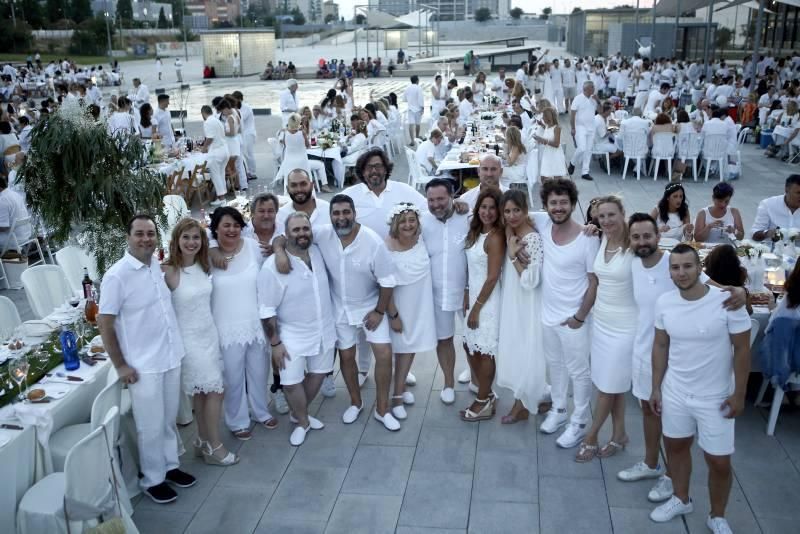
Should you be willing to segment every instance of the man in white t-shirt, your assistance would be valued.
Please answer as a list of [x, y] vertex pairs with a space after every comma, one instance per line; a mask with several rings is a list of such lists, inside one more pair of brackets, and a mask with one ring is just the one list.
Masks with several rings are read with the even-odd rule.
[[154, 114], [154, 118], [157, 126], [158, 133], [161, 138], [162, 146], [168, 151], [174, 147], [176, 142], [174, 133], [171, 122], [171, 115], [168, 109], [170, 96], [166, 94], [160, 94], [157, 98], [157, 109]]
[[572, 175], [577, 165], [581, 165], [581, 178], [587, 180], [594, 180], [589, 173], [591, 154], [595, 133], [594, 115], [600, 103], [594, 93], [595, 89], [593, 82], [588, 81], [583, 83], [583, 92], [572, 101], [570, 117], [571, 132], [576, 148], [568, 167], [568, 173]]
[[800, 174], [792, 174], [785, 180], [785, 195], [772, 196], [760, 201], [751, 230], [752, 240], [761, 241], [772, 238], [779, 227], [784, 229], [800, 227]]
[[459, 197], [456, 202], [457, 205], [461, 204], [466, 206], [470, 217], [473, 210], [480, 192], [487, 188], [499, 188], [502, 193], [508, 189], [500, 183], [503, 171], [502, 162], [495, 154], [487, 153], [481, 158], [478, 172], [479, 182], [479, 186], [471, 189]]
[[[551, 385], [552, 407], [540, 428], [543, 433], [552, 434], [566, 424], [566, 429], [557, 440], [557, 445], [563, 448], [571, 448], [578, 445], [586, 434], [586, 424], [591, 421], [590, 400], [592, 392], [589, 358], [589, 315], [595, 299], [598, 281], [593, 266], [599, 247], [598, 238], [585, 235], [583, 226], [571, 218], [578, 199], [578, 192], [573, 180], [556, 178], [542, 184], [540, 194], [546, 213], [538, 212], [532, 214], [543, 243], [545, 260], [542, 269], [542, 312], [544, 352], [548, 363]], [[574, 409], [571, 418], [567, 414], [569, 383], [572, 382]], [[527, 264], [528, 258], [518, 256], [519, 260]]]
[[498, 71], [498, 76], [492, 80], [491, 89], [500, 100], [502, 102], [506, 102], [509, 90], [506, 86], [505, 83], [506, 78], [505, 73], [505, 69], [501, 67]]
[[437, 146], [442, 142], [443, 136], [439, 129], [432, 129], [429, 135], [429, 139], [421, 143], [416, 150], [416, 157], [419, 164], [429, 176], [433, 176], [436, 172], [437, 162], [436, 164]]
[[424, 109], [424, 94], [419, 85], [419, 77], [413, 74], [410, 78], [410, 83], [405, 90], [404, 97], [407, 103], [407, 121], [412, 147], [414, 144], [414, 140], [420, 136], [420, 131], [421, 121]]
[[201, 150], [208, 155], [207, 164], [211, 181], [214, 186], [217, 199], [209, 203], [213, 208], [222, 205], [224, 197], [227, 193], [227, 185], [225, 179], [225, 167], [229, 158], [229, 154], [225, 138], [224, 128], [222, 123], [213, 112], [210, 106], [205, 105], [200, 109], [204, 121], [203, 128], [205, 140]]
[[523, 87], [527, 87], [527, 83], [528, 75], [527, 77], [528, 61], [522, 61], [520, 65], [515, 74], [515, 80], [521, 83]]
[[238, 90], [233, 92], [233, 96], [241, 102], [240, 111], [241, 115], [242, 139], [242, 154], [248, 179], [257, 179], [256, 170], [256, 165], [254, 151], [257, 134], [253, 109], [250, 105], [244, 102], [243, 94]]
[[732, 482], [731, 457], [734, 451], [734, 420], [744, 409], [746, 388], [750, 367], [750, 318], [744, 308], [734, 311], [724, 310], [726, 295], [720, 289], [700, 283], [701, 265], [697, 251], [685, 243], [673, 248], [669, 258], [670, 275], [678, 290], [666, 293], [657, 299], [655, 315], [655, 335], [652, 354], [653, 377], [650, 408], [661, 417], [666, 453], [673, 480], [674, 494], [670, 499], [652, 511], [649, 517], [656, 522], [664, 522], [693, 511], [693, 504], [688, 495], [691, 471], [691, 446], [695, 436], [704, 454], [709, 473], [710, 512], [706, 524], [712, 532], [731, 532], [724, 515]]
[[668, 83], [662, 83], [658, 89], [651, 90], [646, 102], [643, 114], [644, 117], [649, 119], [654, 120], [656, 117], [663, 101], [669, 96], [670, 86]]
[[577, 86], [577, 79], [576, 72], [569, 59], [565, 59], [564, 66], [561, 70], [563, 93], [566, 109], [570, 109], [572, 101], [576, 96]]

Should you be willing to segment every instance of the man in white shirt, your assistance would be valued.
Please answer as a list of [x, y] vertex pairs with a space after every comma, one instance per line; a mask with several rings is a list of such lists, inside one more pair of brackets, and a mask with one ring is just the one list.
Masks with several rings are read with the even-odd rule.
[[800, 174], [792, 174], [785, 180], [785, 191], [784, 195], [773, 196], [760, 201], [751, 230], [752, 240], [761, 241], [772, 238], [776, 232], [776, 228], [781, 228], [785, 231], [791, 228], [800, 228]]
[[106, 272], [101, 285], [98, 321], [104, 347], [116, 369], [120, 381], [128, 386], [137, 433], [139, 454], [140, 485], [146, 495], [157, 503], [167, 503], [177, 500], [177, 494], [167, 483], [182, 487], [190, 487], [196, 483], [195, 478], [179, 469], [178, 436], [175, 423], [179, 405], [181, 361], [185, 353], [172, 304], [170, 292], [164, 280], [159, 263], [154, 254], [158, 239], [156, 223], [149, 215], [137, 215], [128, 223], [127, 236], [128, 247], [124, 256]]
[[171, 115], [168, 109], [170, 96], [166, 94], [160, 94], [157, 98], [157, 109], [154, 114], [154, 120], [157, 126], [158, 133], [161, 137], [162, 146], [168, 151], [174, 148], [176, 143], [175, 137], [171, 121]]
[[254, 150], [257, 136], [253, 108], [244, 102], [243, 94], [238, 90], [233, 92], [233, 96], [241, 102], [240, 111], [242, 123], [242, 151], [248, 179], [253, 180], [257, 179], [256, 170], [256, 162], [254, 154]]
[[210, 106], [204, 105], [201, 109], [201, 114], [204, 121], [203, 128], [205, 140], [201, 150], [208, 155], [207, 164], [211, 180], [214, 186], [217, 198], [209, 204], [214, 207], [222, 205], [227, 191], [227, 185], [225, 179], [225, 170], [229, 157], [223, 124], [212, 111]]
[[643, 109], [649, 92], [651, 88], [653, 75], [650, 69], [649, 63], [645, 62], [639, 71], [634, 73], [634, 78], [636, 81], [636, 95], [634, 103], [634, 109]]
[[[608, 118], [614, 110], [614, 106], [611, 102], [607, 101], [602, 103], [601, 111], [594, 116], [594, 129], [593, 150], [599, 152], [605, 152], [609, 153], [610, 158], [619, 158], [622, 154], [614, 139], [609, 133], [608, 128]], [[605, 166], [605, 158], [600, 158], [601, 167]]]
[[515, 74], [515, 80], [521, 83], [523, 87], [527, 87], [527, 73], [528, 61], [522, 61], [520, 65]]
[[708, 468], [708, 484], [710, 496], [710, 513], [705, 523], [712, 532], [732, 532], [724, 516], [730, 492], [732, 476], [731, 457], [734, 451], [734, 419], [744, 411], [747, 381], [750, 369], [750, 318], [745, 309], [725, 310], [723, 305], [726, 295], [720, 289], [700, 283], [701, 264], [697, 251], [686, 244], [680, 244], [671, 251], [669, 258], [670, 275], [678, 290], [666, 293], [657, 299], [655, 317], [655, 335], [652, 352], [652, 391], [649, 403], [652, 411], [661, 416], [666, 453], [673, 480], [674, 496], [652, 511], [649, 517], [656, 522], [664, 522], [693, 511], [693, 504], [689, 497], [689, 487], [691, 472], [691, 447], [696, 435]]
[[568, 168], [568, 173], [572, 175], [577, 165], [581, 165], [581, 178], [587, 180], [594, 180], [589, 173], [592, 146], [594, 141], [594, 116], [600, 103], [594, 93], [594, 82], [588, 81], [583, 83], [583, 92], [572, 101], [570, 117], [571, 132], [576, 148]]
[[178, 57], [176, 57], [174, 64], [174, 66], [176, 74], [176, 79], [178, 83], [182, 83], [182, 72], [183, 64], [182, 60]]
[[142, 84], [140, 78], [134, 78], [132, 81], [133, 85], [133, 89], [131, 95], [131, 99], [134, 105], [137, 110], [145, 103], [149, 103], [149, 91], [148, 87], [144, 84]]
[[280, 371], [280, 380], [297, 426], [290, 435], [290, 443], [294, 446], [302, 445], [308, 431], [324, 428], [322, 422], [308, 414], [308, 406], [316, 397], [325, 376], [333, 370], [336, 333], [332, 322], [333, 312], [327, 272], [319, 248], [311, 246], [313, 241], [312, 224], [305, 212], [293, 212], [286, 221], [286, 254], [293, 267], [287, 275], [279, 273], [275, 264], [275, 256], [268, 258], [259, 272], [257, 282], [260, 317], [272, 349], [272, 368]]
[[30, 123], [30, 118], [24, 115], [19, 117], [18, 121], [22, 128], [19, 134], [19, 142], [21, 151], [27, 153], [30, 149], [32, 126]]
[[509, 91], [505, 84], [506, 77], [505, 74], [505, 69], [501, 67], [498, 70], [498, 76], [493, 79], [492, 82], [491, 89], [500, 100], [502, 102], [506, 102], [508, 98], [508, 93]]
[[87, 99], [88, 103], [94, 104], [99, 107], [103, 107], [103, 103], [102, 101], [103, 95], [96, 82], [90, 78], [87, 82], [88, 86], [87, 93]]
[[466, 86], [463, 90], [463, 94], [464, 98], [459, 103], [458, 107], [459, 111], [458, 122], [461, 126], [465, 126], [470, 119], [475, 108], [474, 103], [472, 89]]
[[312, 229], [316, 231], [321, 226], [330, 224], [329, 211], [329, 202], [315, 196], [313, 184], [306, 170], [302, 169], [296, 169], [288, 173], [287, 180], [287, 191], [291, 201], [279, 209], [277, 216], [277, 223], [284, 227], [289, 216], [295, 212], [302, 212], [307, 215], [312, 225]]
[[706, 139], [710, 136], [724, 136], [728, 143], [727, 150], [729, 154], [736, 149], [736, 133], [735, 124], [729, 124], [723, 119], [728, 118], [727, 109], [721, 108], [717, 108], [712, 111], [712, 115], [711, 119], [705, 122], [702, 127], [701, 132]]
[[577, 95], [576, 93], [577, 89], [577, 78], [575, 70], [571, 64], [570, 59], [565, 59], [564, 66], [561, 70], [563, 94], [565, 105], [565, 109], [570, 109], [572, 101]]
[[488, 188], [498, 188], [501, 192], [505, 192], [508, 188], [502, 185], [501, 180], [503, 171], [502, 162], [499, 157], [492, 153], [486, 153], [480, 160], [480, 164], [478, 170], [479, 186], [471, 189], [462, 195], [455, 201], [456, 207], [463, 206], [459, 209], [465, 212], [469, 218], [473, 211], [480, 192]]
[[[593, 266], [599, 246], [598, 239], [584, 234], [583, 227], [571, 217], [579, 196], [573, 180], [556, 178], [542, 184], [540, 195], [546, 212], [533, 212], [534, 223], [542, 238], [545, 258], [542, 274], [542, 311], [544, 352], [548, 363], [551, 386], [552, 407], [540, 428], [543, 433], [552, 434], [566, 424], [566, 429], [556, 441], [560, 448], [576, 447], [587, 433], [586, 424], [591, 421], [590, 401], [592, 390], [589, 360], [589, 327], [586, 323], [594, 303], [598, 283]], [[567, 415], [568, 390], [571, 380], [573, 392], [574, 410], [571, 418]], [[519, 259], [527, 263], [526, 258]]]
[[288, 79], [286, 83], [287, 88], [280, 93], [279, 104], [282, 115], [282, 126], [284, 129], [290, 116], [298, 111], [298, 106], [296, 94], [298, 84], [295, 79]]
[[[423, 213], [421, 219], [423, 236], [431, 263], [431, 274], [434, 297], [434, 317], [438, 342], [436, 350], [439, 363], [443, 374], [444, 384], [440, 394], [441, 401], [446, 404], [452, 404], [455, 400], [454, 384], [455, 356], [454, 340], [456, 316], [462, 317], [464, 291], [467, 283], [466, 259], [464, 241], [469, 229], [468, 215], [456, 213], [453, 198], [453, 183], [446, 179], [436, 178], [426, 183], [426, 193], [428, 212]], [[470, 381], [470, 372], [467, 368], [465, 381]]]
[[662, 103], [668, 97], [670, 89], [670, 85], [666, 82], [661, 84], [658, 89], [653, 89], [649, 94], [645, 106], [643, 114], [644, 117], [649, 119], [654, 120], [658, 114]]
[[556, 108], [558, 113], [560, 114], [565, 112], [564, 95], [562, 83], [562, 75], [558, 59], [554, 59], [549, 71], [549, 75], [551, 79], [551, 85], [553, 96], [553, 100], [552, 105]]
[[410, 78], [410, 83], [405, 90], [404, 94], [404, 98], [407, 103], [407, 121], [411, 142], [410, 146], [414, 146], [414, 140], [420, 136], [420, 131], [421, 121], [424, 110], [424, 95], [419, 85], [419, 77], [413, 74]]
[[418, 146], [416, 150], [416, 158], [420, 166], [424, 169], [428, 176], [432, 176], [436, 174], [437, 160], [436, 154], [438, 145], [442, 143], [443, 137], [441, 131], [437, 129], [432, 129], [429, 135], [429, 138]]
[[21, 243], [28, 240], [31, 237], [33, 230], [31, 223], [15, 226], [15, 222], [29, 217], [23, 196], [19, 193], [8, 187], [7, 177], [0, 175], [0, 252], [6, 247], [11, 239], [11, 228], [14, 227], [14, 236], [17, 242]]

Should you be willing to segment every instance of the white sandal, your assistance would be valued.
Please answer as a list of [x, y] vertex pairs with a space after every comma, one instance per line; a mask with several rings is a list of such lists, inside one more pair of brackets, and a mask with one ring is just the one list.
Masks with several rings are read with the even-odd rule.
[[203, 456], [205, 463], [211, 465], [228, 466], [233, 465], [239, 462], [239, 456], [229, 451], [223, 459], [220, 459], [213, 454], [223, 446], [222, 442], [216, 448], [211, 448], [210, 443], [206, 442], [206, 447]]
[[493, 396], [486, 399], [477, 399], [474, 401], [484, 406], [477, 412], [472, 411], [471, 407], [461, 411], [461, 418], [465, 421], [472, 422], [491, 419], [494, 415], [496, 410]]
[[194, 453], [195, 457], [203, 457], [205, 450], [207, 444], [209, 444], [198, 437], [200, 436], [196, 436], [192, 443], [194, 449]]

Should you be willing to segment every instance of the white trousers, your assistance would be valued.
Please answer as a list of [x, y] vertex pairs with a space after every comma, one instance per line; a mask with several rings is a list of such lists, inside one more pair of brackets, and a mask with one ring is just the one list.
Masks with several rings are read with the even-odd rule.
[[[262, 342], [253, 341], [245, 345], [235, 344], [221, 349], [223, 359], [225, 392], [224, 401], [224, 416], [226, 426], [232, 431], [250, 428], [251, 419], [260, 422], [264, 422], [272, 417], [268, 409], [268, 377], [270, 353], [267, 346]], [[252, 418], [250, 414], [252, 409]]]
[[589, 355], [590, 351], [589, 337], [590, 325], [585, 323], [581, 328], [574, 330], [566, 326], [559, 325], [555, 326], [542, 325], [543, 341], [545, 355], [549, 369], [553, 407], [558, 410], [567, 409], [569, 383], [572, 381], [574, 410], [570, 421], [577, 424], [585, 424], [591, 421], [590, 401], [592, 390]]
[[252, 175], [256, 175], [256, 163], [254, 154], [254, 150], [256, 141], [256, 133], [245, 133], [242, 138], [243, 140], [242, 153], [247, 172]]
[[589, 174], [591, 159], [591, 153], [594, 137], [594, 130], [577, 125], [576, 130], [575, 139], [576, 149], [571, 160], [572, 165], [581, 169], [581, 175]]
[[225, 179], [225, 169], [228, 159], [227, 151], [220, 153], [209, 153], [207, 161], [207, 166], [210, 176], [213, 185], [217, 196], [225, 196], [227, 192], [227, 185]]
[[565, 101], [564, 94], [562, 86], [554, 86], [552, 89], [554, 101], [552, 102], [553, 106], [557, 109], [558, 113], [563, 113], [565, 110]]
[[236, 160], [235, 166], [239, 179], [239, 189], [247, 189], [248, 185], [247, 174], [246, 175], [243, 153]]
[[162, 373], [140, 373], [137, 382], [129, 385], [133, 414], [136, 427], [140, 467], [143, 476], [140, 480], [140, 488], [146, 489], [164, 482], [166, 473], [179, 466], [178, 436], [175, 422], [178, 410], [180, 390], [180, 366]]

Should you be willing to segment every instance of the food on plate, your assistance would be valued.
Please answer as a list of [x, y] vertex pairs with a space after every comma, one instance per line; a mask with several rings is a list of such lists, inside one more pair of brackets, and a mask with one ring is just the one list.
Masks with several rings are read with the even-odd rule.
[[761, 292], [757, 293], [752, 293], [750, 296], [751, 300], [751, 304], [755, 306], [765, 306], [769, 305], [772, 295], [767, 292]]
[[477, 159], [470, 159], [468, 163], [471, 165], [479, 165], [480, 163], [481, 162]]
[[23, 344], [21, 340], [15, 340], [17, 341], [13, 341], [8, 344], [8, 349], [13, 351], [14, 350], [19, 350], [23, 348]]
[[103, 353], [104, 351], [104, 346], [100, 345], [96, 345], [91, 347], [90, 352], [95, 353]]
[[30, 390], [27, 394], [27, 398], [32, 401], [40, 400], [44, 398], [46, 394], [45, 390], [38, 388]]

